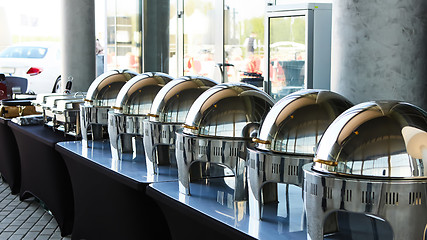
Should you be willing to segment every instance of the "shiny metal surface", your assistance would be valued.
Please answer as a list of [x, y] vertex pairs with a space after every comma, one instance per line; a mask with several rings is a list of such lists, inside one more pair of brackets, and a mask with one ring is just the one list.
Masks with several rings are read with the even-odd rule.
[[66, 134], [76, 136], [80, 136], [80, 128], [79, 105], [84, 102], [84, 100], [86, 93], [76, 92], [78, 93], [64, 94], [42, 94], [35, 99], [32, 103], [38, 109], [43, 113], [44, 124], [56, 130], [62, 131]]
[[342, 113], [328, 128], [320, 141], [313, 163], [304, 166], [304, 196], [307, 212], [308, 236], [312, 239], [323, 239], [324, 234], [336, 232], [337, 228], [334, 218], [338, 211], [357, 213], [366, 215], [376, 219], [381, 219], [390, 225], [393, 232], [393, 239], [424, 239], [424, 235], [427, 228], [427, 176], [425, 167], [427, 162], [427, 154], [423, 155], [427, 150], [427, 115], [425, 111], [409, 103], [394, 101], [372, 101], [359, 104]]
[[303, 180], [303, 174], [302, 165], [313, 161], [315, 150], [319, 141], [329, 125], [342, 113], [353, 105], [347, 99], [340, 95], [330, 91], [309, 89], [299, 91], [288, 95], [280, 100], [275, 104], [267, 115], [260, 129], [258, 137], [253, 139], [256, 144], [254, 149], [248, 149], [248, 168], [249, 202], [251, 216], [255, 218], [261, 218], [262, 206], [267, 203], [278, 201], [277, 187], [277, 183], [281, 183], [292, 184], [298, 186], [302, 186]]
[[236, 200], [243, 200], [247, 198], [246, 168], [246, 148], [251, 142], [251, 138], [256, 132], [260, 123], [265, 117], [273, 104], [272, 98], [264, 92], [253, 86], [246, 84], [221, 84], [213, 87], [207, 90], [197, 98], [191, 107], [187, 115], [182, 133], [177, 132], [176, 155], [178, 167], [179, 187], [180, 192], [186, 194], [190, 194], [189, 184], [190, 178], [190, 169], [191, 165], [197, 162], [204, 168], [192, 173], [202, 176], [204, 171], [208, 170], [211, 163], [219, 165], [225, 166], [232, 171], [235, 177], [235, 191], [234, 196]]
[[87, 94], [85, 101], [89, 104], [95, 106], [103, 106], [110, 107], [114, 105], [116, 101], [117, 95], [122, 87], [127, 82], [132, 78], [138, 75], [138, 73], [132, 71], [126, 70], [113, 70], [104, 73], [97, 77], [92, 83], [88, 89]]
[[306, 89], [290, 94], [280, 100], [276, 103], [268, 114], [259, 131], [259, 136], [254, 141], [258, 143], [256, 147], [258, 149], [289, 154], [306, 155], [313, 156], [317, 145], [326, 128], [344, 111], [353, 106], [353, 104], [341, 95], [327, 90], [322, 90]]
[[47, 101], [47, 98], [51, 96], [61, 96], [66, 95], [63, 93], [48, 93], [44, 94], [38, 94], [36, 95], [36, 99], [32, 101], [32, 105], [34, 105], [37, 111], [42, 113], [43, 111], [43, 106], [45, 106]]
[[146, 72], [131, 79], [123, 86], [117, 96], [116, 103], [111, 107], [115, 110], [108, 112], [108, 130], [111, 147], [111, 151], [113, 159], [122, 159], [121, 157], [123, 153], [132, 153], [132, 152], [144, 154], [142, 139], [144, 135], [144, 128], [143, 121], [148, 118], [149, 112], [154, 99], [158, 92], [169, 82], [174, 78], [164, 73]]
[[108, 124], [108, 112], [115, 103], [118, 94], [121, 88], [132, 78], [138, 75], [138, 73], [127, 70], [112, 70], [100, 75], [93, 81], [88, 90], [85, 100], [85, 104], [80, 104], [80, 116], [82, 140], [87, 146], [88, 134], [91, 134], [91, 140], [99, 140], [104, 138], [108, 133], [106, 128]]
[[389, 224], [392, 230], [394, 240], [419, 239], [424, 239], [424, 233], [427, 226], [427, 200], [426, 196], [427, 182], [424, 180], [404, 180], [370, 179], [347, 177], [342, 177], [329, 174], [325, 174], [312, 170], [312, 163], [304, 165], [304, 201], [307, 217], [307, 228], [308, 238], [314, 240], [319, 240], [324, 239], [324, 234], [331, 234], [338, 231], [336, 217], [337, 212], [346, 212], [363, 214], [373, 219], [379, 219]]
[[270, 108], [274, 104], [272, 98], [266, 93], [260, 90], [252, 85], [240, 83], [225, 83], [216, 86], [203, 93], [193, 104], [189, 111], [185, 122], [184, 133], [201, 136], [241, 138], [246, 139], [250, 137], [245, 131], [250, 125], [250, 123], [257, 123], [261, 122]]
[[324, 134], [319, 144], [314, 161], [313, 169], [320, 172], [354, 176], [365, 178], [418, 178], [427, 179], [427, 159], [418, 159], [409, 155], [406, 148], [404, 137], [402, 131], [404, 127], [413, 127], [427, 132], [427, 113], [423, 110], [409, 103], [393, 101], [373, 101], [359, 104], [347, 110], [333, 122]]
[[181, 129], [190, 107], [199, 96], [208, 89], [218, 84], [213, 80], [205, 77], [195, 76], [183, 76], [172, 81], [165, 85], [159, 92], [154, 99], [149, 116], [149, 120], [144, 123], [145, 134], [144, 135], [144, 146], [147, 163], [147, 169], [151, 174], [156, 174], [158, 165], [170, 164], [176, 167], [175, 148], [175, 142], [176, 138], [175, 133], [177, 130]]

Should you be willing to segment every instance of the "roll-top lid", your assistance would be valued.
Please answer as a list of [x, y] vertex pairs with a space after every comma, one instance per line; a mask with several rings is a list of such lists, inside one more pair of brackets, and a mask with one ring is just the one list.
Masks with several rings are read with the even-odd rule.
[[97, 77], [92, 83], [89, 87], [85, 100], [88, 105], [107, 107], [111, 107], [115, 103], [117, 95], [126, 82], [138, 74], [138, 73], [132, 71], [126, 70], [113, 70], [104, 73]]
[[251, 85], [242, 83], [224, 83], [213, 87], [207, 90], [198, 97], [191, 107], [186, 118], [183, 132], [189, 134], [193, 135], [217, 137], [240, 138], [250, 138], [250, 130], [258, 130], [254, 126], [262, 121], [274, 103], [271, 97], [263, 91]]
[[191, 106], [198, 97], [208, 89], [218, 84], [213, 80], [205, 77], [197, 76], [185, 76], [176, 79], [170, 82], [163, 87], [155, 97], [150, 112], [150, 121], [168, 123], [183, 123]]
[[152, 72], [147, 72], [142, 74], [141, 74], [134, 77], [125, 84], [121, 89], [117, 96], [115, 104], [113, 107], [116, 113], [120, 113], [128, 115], [148, 115], [152, 104], [155, 97], [162, 88], [169, 82], [174, 78], [164, 73]]
[[307, 155], [314, 156], [315, 149], [322, 135], [330, 124], [342, 113], [353, 105], [349, 100], [338, 94], [330, 91], [309, 89], [310, 90], [301, 90], [288, 95], [283, 98], [276, 103], [266, 117], [261, 126], [258, 137], [253, 140], [257, 143], [257, 148], [263, 150], [290, 154]]
[[427, 153], [427, 113], [423, 110], [409, 103], [394, 101], [373, 101], [359, 104], [349, 109], [340, 115], [328, 128], [320, 141], [314, 160], [313, 169], [321, 172], [367, 178], [427, 178], [427, 154], [423, 158], [423, 153]]

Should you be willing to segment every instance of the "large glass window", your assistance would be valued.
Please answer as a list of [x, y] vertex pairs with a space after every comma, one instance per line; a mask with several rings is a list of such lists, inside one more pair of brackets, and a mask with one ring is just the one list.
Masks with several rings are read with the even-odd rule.
[[230, 66], [226, 67], [225, 82], [237, 82], [242, 81], [254, 84], [262, 88], [263, 61], [264, 51], [264, 29], [265, 1], [253, 0], [225, 0], [224, 15], [224, 52], [225, 63], [230, 64]]
[[306, 76], [305, 75], [305, 66], [307, 57], [306, 30], [306, 16], [290, 16], [288, 17], [275, 17], [269, 18], [269, 73], [269, 77], [271, 85], [271, 94], [275, 99], [279, 99], [291, 93], [304, 88]]
[[129, 69], [137, 72], [141, 71], [141, 5], [140, 0], [107, 0], [107, 70], [118, 69]]
[[177, 10], [178, 12], [177, 5], [177, 0], [170, 0], [170, 9], [169, 30], [170, 39], [169, 42], [169, 75], [173, 76], [174, 77], [179, 77], [181, 73], [181, 72], [178, 71], [178, 50], [177, 46], [178, 40], [178, 34], [177, 36], [178, 30], [178, 21]]
[[[184, 75], [197, 75], [209, 77], [214, 79], [215, 71], [218, 71], [216, 63], [219, 62], [214, 59], [220, 59], [222, 54], [216, 48], [215, 44], [222, 44], [215, 40], [223, 33], [217, 31], [219, 23], [221, 25], [221, 19], [216, 17], [216, 9], [222, 9], [222, 7], [217, 5], [218, 1], [214, 0], [184, 0], [184, 21], [183, 25], [184, 31], [184, 54]], [[220, 79], [216, 79], [215, 80], [220, 81]]]

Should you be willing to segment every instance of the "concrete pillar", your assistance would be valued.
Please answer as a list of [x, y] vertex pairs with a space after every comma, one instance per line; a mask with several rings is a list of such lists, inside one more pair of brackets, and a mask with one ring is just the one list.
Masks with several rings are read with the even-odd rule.
[[166, 73], [170, 72], [169, 71], [169, 32], [170, 10], [170, 0], [158, 0], [154, 1], [150, 0], [144, 0], [142, 19], [143, 25], [142, 24], [143, 42], [143, 63], [142, 72], [155, 71]]
[[407, 101], [427, 110], [427, 1], [413, 0], [333, 0], [332, 27], [332, 45], [331, 90], [340, 93], [356, 104], [365, 101], [386, 99]]
[[61, 88], [63, 92], [68, 81], [72, 81], [72, 85], [71, 92], [83, 91], [83, 92], [87, 91], [90, 85], [96, 76], [95, 57], [95, 21], [94, 0], [62, 0], [63, 31], [62, 36], [62, 77]]

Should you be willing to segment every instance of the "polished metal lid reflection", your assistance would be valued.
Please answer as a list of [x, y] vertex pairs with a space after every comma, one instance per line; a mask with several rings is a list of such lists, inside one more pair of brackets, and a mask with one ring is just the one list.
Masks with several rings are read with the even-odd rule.
[[113, 107], [115, 112], [124, 114], [129, 115], [146, 115], [149, 113], [153, 100], [159, 91], [169, 82], [174, 78], [164, 73], [150, 72], [145, 73], [141, 74], [134, 77], [125, 84], [121, 89], [117, 96], [116, 101]]
[[103, 106], [108, 107], [112, 106], [115, 102], [118, 93], [125, 83], [138, 74], [138, 73], [132, 71], [126, 70], [113, 70], [104, 73], [97, 77], [92, 83], [89, 88], [85, 99], [86, 103], [90, 104], [94, 106]]
[[421, 150], [423, 143], [426, 147], [425, 139], [418, 141], [409, 141], [411, 136], [405, 133], [406, 130], [420, 132], [425, 136], [427, 129], [427, 112], [409, 103], [393, 101], [373, 101], [359, 104], [342, 113], [328, 128], [320, 141], [314, 160], [313, 170], [329, 173], [369, 178], [427, 178], [427, 159], [423, 159], [422, 155], [408, 152], [409, 147]]
[[206, 136], [242, 138], [250, 138], [249, 134], [252, 128], [256, 131], [257, 127], [254, 128], [253, 124], [259, 124], [264, 118], [274, 103], [271, 97], [263, 91], [252, 85], [241, 83], [225, 83], [213, 87], [207, 90], [201, 95], [196, 100], [191, 107], [186, 118], [183, 132], [187, 134]]
[[303, 90], [290, 94], [278, 101], [273, 107], [264, 120], [259, 132], [259, 137], [253, 140], [258, 143], [256, 147], [262, 150], [272, 151], [290, 154], [310, 155], [314, 156], [316, 146], [322, 135], [329, 125], [344, 111], [353, 106], [353, 104], [341, 95], [327, 90]]
[[150, 121], [156, 122], [173, 123], [184, 123], [186, 117], [189, 109], [196, 99], [205, 91], [213, 86], [218, 84], [213, 80], [205, 77], [197, 76], [184, 76], [171, 81], [162, 88], [156, 96], [153, 102], [150, 112]]

